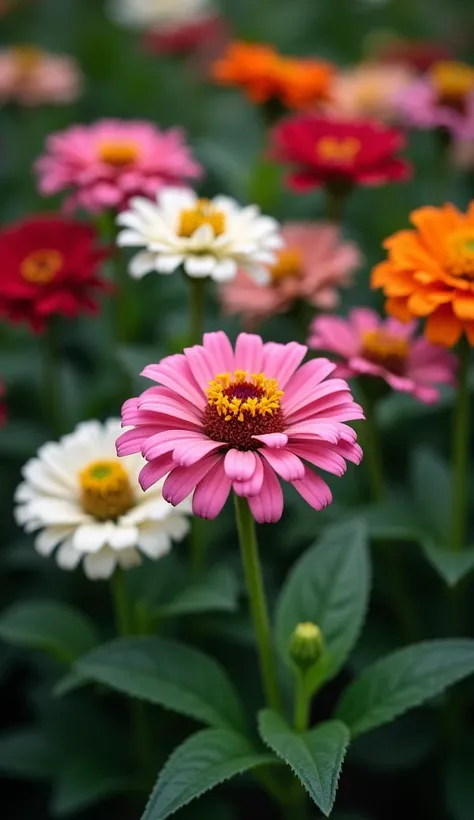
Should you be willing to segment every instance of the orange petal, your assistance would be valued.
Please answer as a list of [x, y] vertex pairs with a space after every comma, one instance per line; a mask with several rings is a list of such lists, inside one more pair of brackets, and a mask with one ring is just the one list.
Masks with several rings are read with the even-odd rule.
[[445, 258], [446, 248], [446, 236], [454, 230], [462, 228], [464, 218], [452, 204], [447, 204], [440, 208], [429, 206], [418, 209], [413, 212], [410, 217], [412, 222], [419, 231], [422, 242], [426, 246], [428, 253], [433, 255], [436, 261], [440, 261]]
[[459, 319], [466, 320], [474, 320], [474, 294], [456, 296], [453, 301], [453, 306], [454, 312]]
[[384, 287], [387, 281], [389, 281], [394, 272], [393, 265], [387, 261], [383, 261], [375, 266], [372, 270], [371, 274], [370, 285], [372, 289]]
[[417, 235], [413, 232], [404, 232], [405, 236], [399, 237], [398, 241], [393, 243], [390, 248], [390, 259], [395, 266], [407, 270], [418, 270], [430, 272], [436, 275], [440, 273], [439, 258], [438, 252], [435, 257], [429, 253], [429, 249], [422, 243]]
[[387, 313], [403, 322], [407, 322], [413, 320], [413, 314], [407, 309], [407, 300], [402, 297], [399, 298], [393, 297], [386, 300], [384, 306]]
[[447, 347], [451, 347], [455, 345], [460, 338], [463, 328], [462, 324], [452, 311], [451, 305], [443, 305], [430, 315], [425, 325], [425, 334], [429, 341], [434, 344], [438, 344]]
[[411, 273], [401, 272], [396, 272], [385, 282], [385, 294], [388, 296], [406, 296], [413, 292], [416, 287]]
[[427, 294], [423, 290], [412, 293], [408, 301], [408, 308], [413, 315], [418, 316], [426, 316], [434, 311], [436, 307], [429, 299]]

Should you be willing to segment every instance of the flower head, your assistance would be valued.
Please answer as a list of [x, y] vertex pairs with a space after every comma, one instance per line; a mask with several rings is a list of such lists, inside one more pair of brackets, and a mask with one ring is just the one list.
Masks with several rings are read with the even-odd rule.
[[290, 223], [283, 226], [281, 234], [286, 246], [278, 252], [276, 263], [269, 268], [270, 280], [266, 286], [257, 285], [244, 271], [239, 271], [235, 280], [220, 288], [220, 297], [226, 314], [241, 313], [247, 326], [254, 326], [272, 315], [286, 311], [299, 299], [323, 310], [335, 309], [339, 301], [338, 287], [351, 285], [352, 275], [361, 263], [361, 255], [355, 244], [343, 241], [338, 228], [331, 224]]
[[0, 254], [2, 261], [0, 272], [0, 314], [13, 322], [26, 321], [34, 331], [41, 330], [52, 315], [57, 314], [73, 317], [84, 311], [96, 311], [95, 292], [106, 289], [106, 283], [97, 275], [100, 265], [109, 252], [98, 247], [96, 234], [93, 228], [80, 222], [58, 216], [39, 215], [13, 224], [0, 232]]
[[76, 125], [50, 136], [47, 141], [46, 154], [38, 160], [36, 167], [39, 179], [39, 189], [42, 194], [49, 195], [64, 191], [71, 192], [66, 204], [70, 208], [81, 207], [90, 212], [99, 213], [110, 208], [119, 209], [125, 207], [130, 198], [137, 195], [154, 197], [159, 189], [167, 185], [178, 185], [201, 176], [202, 168], [193, 158], [183, 139], [183, 134], [179, 128], [161, 132], [154, 124], [144, 121], [101, 120], [91, 125]]
[[387, 312], [403, 321], [408, 321], [414, 317], [426, 317], [425, 334], [432, 343], [450, 347], [456, 344], [463, 333], [467, 335], [470, 345], [474, 345], [474, 202], [464, 215], [449, 203], [439, 208], [424, 207], [412, 212], [411, 219], [414, 229], [401, 231], [388, 238], [384, 243], [389, 258], [375, 267], [372, 273], [371, 284], [373, 288], [382, 288], [387, 299], [385, 306]]
[[70, 56], [49, 54], [34, 46], [26, 45], [12, 47], [0, 50], [0, 104], [13, 102], [22, 106], [31, 107], [50, 104], [64, 104], [72, 102], [79, 97], [82, 87], [82, 76], [74, 59]]
[[328, 111], [339, 117], [362, 118], [371, 118], [385, 122], [393, 121], [399, 113], [394, 101], [413, 83], [414, 77], [413, 72], [408, 68], [402, 65], [364, 63], [354, 68], [341, 72], [336, 76], [333, 87], [331, 99], [328, 105]]
[[188, 276], [201, 278], [209, 276], [217, 281], [227, 281], [235, 277], [238, 267], [242, 267], [257, 279], [264, 281], [268, 280], [268, 272], [265, 266], [276, 261], [275, 250], [281, 247], [283, 242], [278, 232], [278, 223], [270, 217], [262, 216], [256, 206], [240, 207], [234, 200], [220, 195], [211, 200], [201, 199], [191, 190], [168, 188], [158, 193], [156, 203], [140, 198], [132, 199], [130, 210], [120, 214], [116, 222], [125, 229], [118, 236], [119, 246], [145, 247], [132, 259], [130, 270], [132, 276], [139, 278], [153, 270], [165, 274], [173, 273], [182, 264]]
[[288, 119], [276, 126], [273, 132], [273, 156], [278, 161], [290, 164], [294, 170], [288, 175], [288, 183], [295, 191], [305, 191], [323, 185], [340, 186], [346, 189], [356, 185], [376, 185], [407, 178], [409, 171], [408, 163], [395, 155], [404, 146], [404, 137], [399, 131], [364, 121], [339, 120], [311, 115], [300, 115]]
[[309, 340], [309, 347], [335, 355], [337, 363], [336, 375], [345, 378], [357, 376], [368, 376], [385, 380], [392, 389], [409, 393], [421, 401], [427, 403], [436, 402], [439, 397], [438, 384], [455, 384], [456, 358], [446, 350], [431, 344], [422, 337], [416, 337], [417, 322], [403, 323], [393, 318], [383, 319], [371, 308], [356, 308], [350, 311], [347, 319], [333, 316], [318, 316], [312, 323]]
[[394, 101], [398, 110], [399, 117], [408, 125], [421, 129], [444, 128], [459, 138], [474, 138], [474, 67], [466, 64], [452, 61], [444, 61], [434, 64], [426, 74], [404, 90]]
[[207, 56], [207, 49], [211, 50], [216, 45], [221, 44], [226, 36], [226, 27], [222, 18], [215, 14], [195, 20], [174, 22], [163, 26], [156, 26], [146, 33], [144, 40], [144, 45], [147, 51], [156, 54], [183, 55], [197, 52], [205, 57]]
[[215, 62], [211, 70], [212, 78], [220, 84], [241, 87], [254, 103], [265, 103], [275, 99], [290, 109], [301, 109], [310, 107], [329, 99], [334, 75], [334, 68], [330, 63], [320, 60], [291, 58], [282, 56], [271, 46], [236, 41], [230, 44], [224, 56]]
[[83, 422], [70, 434], [42, 446], [35, 458], [27, 462], [23, 469], [23, 482], [16, 491], [16, 521], [29, 532], [40, 530], [34, 545], [41, 555], [50, 555], [57, 546], [56, 561], [61, 568], [72, 570], [82, 561], [86, 575], [91, 579], [108, 578], [117, 565], [126, 569], [141, 563], [140, 552], [155, 560], [170, 551], [172, 540], [180, 540], [187, 534], [188, 524], [183, 509], [175, 510], [163, 499], [160, 481], [144, 495], [138, 485], [137, 476], [144, 462], [138, 455], [119, 460], [115, 451], [115, 440], [120, 430], [120, 421], [110, 420], [104, 424], [94, 421]]
[[331, 493], [325, 481], [307, 465], [312, 465], [340, 476], [346, 471], [346, 460], [358, 463], [363, 455], [356, 441], [356, 434], [345, 422], [363, 417], [361, 408], [354, 402], [347, 383], [330, 377], [335, 367], [326, 359], [315, 359], [300, 366], [308, 348], [293, 342], [289, 344], [264, 343], [258, 335], [240, 334], [234, 350], [227, 336], [221, 331], [204, 335], [202, 343], [145, 368], [142, 374], [160, 384], [146, 390], [140, 397], [126, 402], [121, 413], [124, 426], [135, 426], [118, 439], [117, 450], [120, 456], [141, 451], [148, 462], [140, 474], [140, 483], [145, 490], [169, 472], [163, 487], [163, 496], [175, 506], [193, 492], [193, 513], [201, 517], [214, 519], [221, 511], [231, 490], [247, 499], [254, 518], [260, 522], [277, 522], [283, 513], [283, 495], [278, 476], [291, 483], [311, 506], [320, 510], [332, 501]]
[[124, 25], [137, 28], [151, 28], [166, 27], [183, 23], [188, 23], [208, 16], [212, 7], [209, 0], [110, 0], [110, 15], [119, 22]]

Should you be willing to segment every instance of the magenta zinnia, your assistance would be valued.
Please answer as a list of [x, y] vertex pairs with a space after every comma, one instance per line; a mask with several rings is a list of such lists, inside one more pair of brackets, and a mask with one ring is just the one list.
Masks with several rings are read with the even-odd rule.
[[163, 487], [163, 497], [175, 506], [193, 492], [193, 511], [197, 516], [213, 519], [220, 513], [232, 488], [238, 496], [247, 498], [253, 516], [259, 523], [279, 521], [283, 511], [283, 493], [278, 477], [288, 481], [313, 508], [320, 510], [332, 501], [331, 491], [323, 478], [308, 465], [342, 476], [346, 469], [346, 460], [358, 464], [363, 456], [354, 432], [345, 422], [364, 418], [361, 407], [354, 402], [348, 384], [340, 378], [329, 378], [336, 366], [324, 358], [318, 358], [301, 365], [308, 348], [295, 342], [287, 344], [266, 343], [257, 335], [243, 333], [238, 336], [234, 351], [226, 334], [220, 331], [203, 335], [203, 344], [194, 346], [146, 367], [142, 374], [159, 384], [144, 391], [140, 397], [125, 402], [122, 413], [122, 426], [134, 426], [118, 438], [117, 451], [121, 457], [140, 451], [149, 463], [141, 470], [139, 481], [144, 491], [169, 472]]

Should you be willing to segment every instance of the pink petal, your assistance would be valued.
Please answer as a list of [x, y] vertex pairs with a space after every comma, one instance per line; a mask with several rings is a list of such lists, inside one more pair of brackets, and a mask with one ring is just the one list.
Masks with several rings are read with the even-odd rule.
[[222, 330], [217, 332], [204, 334], [203, 341], [203, 345], [205, 349], [210, 355], [212, 360], [216, 366], [215, 374], [235, 371], [234, 354], [231, 343], [226, 335]]
[[254, 334], [240, 333], [237, 339], [235, 349], [235, 369], [248, 371], [250, 374], [262, 372], [263, 356], [263, 351], [264, 347], [261, 337]]
[[256, 468], [250, 480], [241, 482], [239, 481], [233, 481], [233, 488], [236, 494], [241, 497], [250, 497], [258, 494], [261, 490], [264, 478], [264, 473], [262, 461], [259, 453], [256, 453]]
[[[325, 385], [320, 385], [335, 369], [336, 365], [325, 358], [318, 358], [306, 363], [300, 367], [287, 384], [282, 402], [282, 406], [286, 417], [310, 402], [315, 400], [321, 389], [325, 390]], [[328, 381], [330, 391], [333, 383], [339, 381], [334, 379]]]
[[142, 489], [145, 491], [159, 480], [174, 467], [174, 461], [171, 454], [167, 453], [151, 461], [144, 466], [140, 472], [139, 477], [139, 483]]
[[217, 365], [208, 351], [200, 345], [196, 345], [185, 349], [185, 355], [197, 383], [205, 390], [208, 386], [210, 381], [213, 380], [218, 373], [222, 372]]
[[283, 512], [284, 501], [283, 494], [279, 481], [272, 468], [262, 459], [263, 472], [264, 476], [261, 490], [259, 494], [247, 497], [250, 509], [255, 519], [259, 523], [272, 523], [276, 522], [280, 519]]
[[303, 479], [291, 482], [297, 491], [310, 506], [319, 511], [332, 502], [332, 495], [328, 486], [324, 480], [308, 467], [305, 464], [305, 475]]
[[199, 388], [195, 380], [186, 357], [182, 354], [176, 354], [165, 358], [158, 364], [152, 364], [148, 366], [142, 371], [141, 375], [154, 380], [166, 386], [188, 401], [194, 406], [204, 406], [204, 401], [203, 390]]
[[273, 449], [263, 448], [260, 453], [267, 461], [273, 470], [286, 481], [293, 481], [304, 477], [304, 466], [299, 457], [289, 450], [281, 449]]
[[378, 329], [383, 323], [383, 321], [377, 312], [370, 308], [361, 307], [352, 309], [349, 313], [349, 320], [356, 330], [357, 334], [359, 337], [365, 332]]
[[307, 347], [294, 342], [284, 345], [272, 342], [264, 344], [263, 371], [268, 378], [277, 378], [280, 389], [284, 389], [287, 383], [297, 369], [307, 352]]
[[213, 520], [220, 513], [229, 495], [231, 487], [231, 482], [226, 475], [221, 458], [209, 471], [197, 486], [193, 496], [192, 507], [194, 514], [200, 517]]
[[255, 453], [251, 451], [240, 451], [236, 449], [230, 449], [227, 453], [224, 460], [224, 466], [226, 475], [231, 481], [246, 482], [251, 479], [255, 471], [257, 464], [257, 459]]
[[288, 436], [284, 433], [269, 433], [271, 434], [256, 435], [251, 437], [263, 443], [268, 447], [273, 448], [280, 448], [285, 447], [288, 442]]
[[337, 423], [332, 423], [323, 419], [315, 419], [299, 423], [287, 428], [290, 444], [295, 439], [317, 439], [330, 442], [336, 445], [340, 439], [340, 431]]
[[197, 432], [186, 430], [172, 430], [168, 428], [155, 433], [145, 441], [142, 451], [142, 455], [149, 461], [160, 456], [164, 453], [173, 451], [175, 447], [177, 447], [180, 442], [185, 441], [207, 440], [203, 435]]
[[310, 328], [309, 343], [310, 347], [330, 353], [335, 353], [345, 358], [356, 354], [360, 346], [360, 339], [359, 335], [351, 325], [351, 323], [341, 317], [322, 316], [316, 318], [312, 323]]
[[[308, 443], [304, 445], [292, 445], [292, 450], [301, 458], [307, 461], [311, 464], [330, 473], [334, 474], [340, 477], [346, 472], [347, 466], [344, 458], [331, 450], [331, 445], [324, 445], [313, 443]], [[334, 449], [338, 445], [333, 445]]]
[[185, 499], [202, 479], [206, 476], [209, 471], [222, 457], [221, 455], [211, 454], [190, 467], [175, 467], [167, 478], [163, 486], [163, 498], [174, 506], [175, 506]]
[[226, 445], [221, 442], [217, 442], [208, 438], [203, 437], [200, 439], [186, 440], [178, 444], [173, 451], [173, 457], [177, 465], [184, 467], [189, 467], [210, 453], [215, 451]]
[[117, 455], [121, 457], [136, 453], [141, 452], [142, 445], [146, 439], [154, 433], [156, 428], [151, 425], [142, 425], [131, 430], [128, 430], [120, 435], [116, 442]]

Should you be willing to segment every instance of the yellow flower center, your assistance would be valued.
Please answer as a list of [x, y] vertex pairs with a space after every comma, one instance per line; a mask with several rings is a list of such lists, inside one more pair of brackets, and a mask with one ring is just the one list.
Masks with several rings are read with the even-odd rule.
[[16, 46], [12, 50], [14, 60], [16, 75], [23, 79], [29, 77], [35, 70], [43, 59], [44, 53], [42, 50], [32, 45]]
[[268, 379], [263, 373], [251, 374], [242, 370], [236, 370], [233, 374], [229, 373], [218, 374], [210, 383], [207, 391], [208, 405], [204, 414], [204, 424], [207, 435], [214, 440], [225, 442], [239, 449], [256, 449], [262, 445], [251, 436], [284, 431], [284, 425], [280, 402], [283, 392], [279, 388], [277, 379]]
[[58, 251], [53, 249], [42, 249], [33, 252], [27, 256], [20, 264], [20, 273], [23, 279], [31, 283], [42, 285], [46, 284], [53, 280], [63, 265], [64, 256]]
[[383, 330], [366, 331], [362, 336], [362, 355], [371, 362], [383, 366], [395, 374], [402, 374], [409, 350], [409, 346], [406, 340], [395, 336]]
[[212, 229], [215, 236], [222, 235], [226, 229], [226, 217], [225, 213], [215, 208], [209, 200], [205, 199], [201, 199], [196, 202], [195, 208], [190, 209], [186, 209], [181, 212], [178, 230], [179, 236], [189, 238], [203, 225], [209, 225]]
[[450, 235], [448, 242], [447, 268], [450, 274], [454, 276], [470, 280], [474, 280], [474, 229], [456, 231]]
[[99, 460], [91, 463], [79, 473], [79, 479], [81, 490], [81, 503], [84, 511], [100, 520], [115, 519], [127, 512], [134, 504], [134, 495], [127, 472], [119, 462], [114, 460]]
[[434, 85], [438, 95], [439, 102], [456, 107], [464, 104], [466, 98], [469, 93], [474, 90], [474, 68], [464, 63], [453, 61], [442, 61], [435, 64], [431, 69], [431, 79]]
[[278, 252], [277, 262], [270, 268], [270, 273], [273, 283], [277, 283], [286, 278], [301, 278], [303, 265], [301, 251], [291, 248], [285, 248]]
[[114, 167], [121, 168], [131, 164], [136, 161], [139, 155], [139, 147], [133, 140], [121, 139], [114, 140], [102, 141], [98, 146], [98, 155], [101, 161]]
[[328, 162], [338, 162], [348, 163], [352, 161], [359, 152], [361, 148], [361, 141], [353, 137], [347, 137], [339, 138], [330, 136], [326, 136], [319, 139], [316, 144], [316, 152], [319, 158]]

